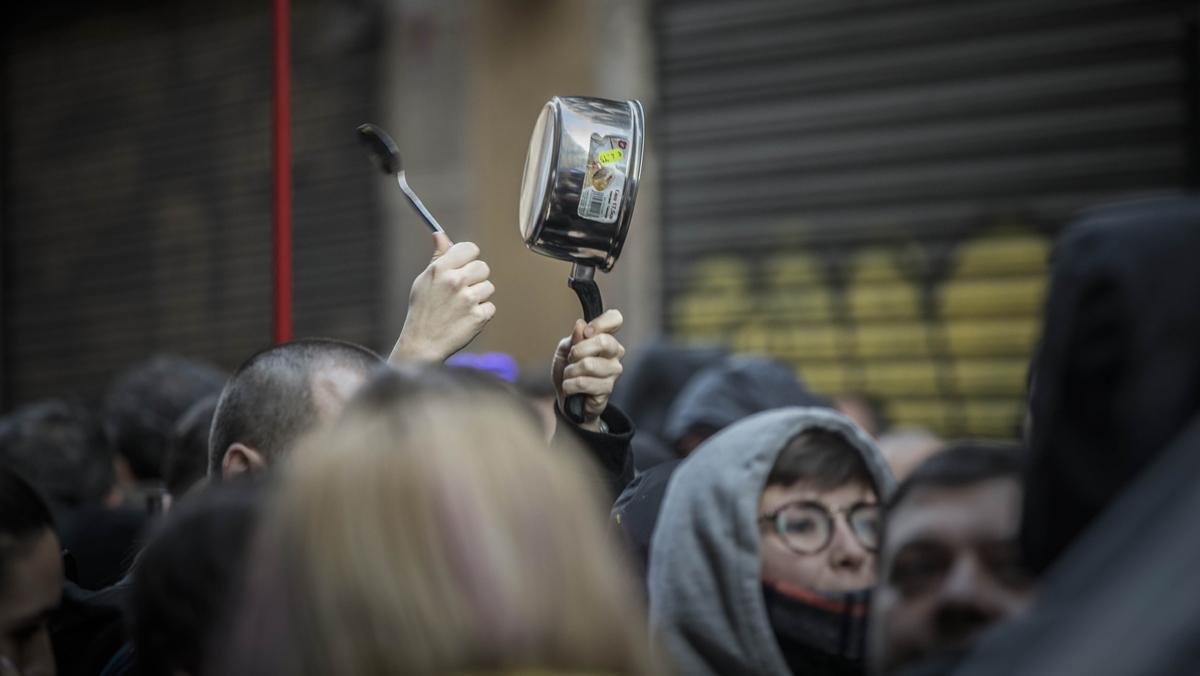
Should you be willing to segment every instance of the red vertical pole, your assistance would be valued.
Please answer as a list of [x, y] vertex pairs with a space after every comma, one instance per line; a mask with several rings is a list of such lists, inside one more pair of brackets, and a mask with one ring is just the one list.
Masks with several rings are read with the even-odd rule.
[[273, 0], [273, 34], [274, 38], [273, 59], [273, 163], [274, 173], [273, 196], [273, 234], [274, 246], [273, 269], [274, 288], [273, 297], [274, 309], [273, 338], [277, 344], [291, 339], [292, 327], [292, 224], [290, 105], [290, 0]]

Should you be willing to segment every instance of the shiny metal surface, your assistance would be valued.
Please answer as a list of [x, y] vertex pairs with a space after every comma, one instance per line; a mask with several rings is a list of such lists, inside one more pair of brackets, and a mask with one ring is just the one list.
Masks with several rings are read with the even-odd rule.
[[416, 194], [407, 183], [404, 170], [400, 169], [395, 175], [400, 188], [410, 203], [423, 219], [434, 233], [440, 232], [444, 233], [444, 229], [424, 205]]
[[443, 229], [408, 184], [398, 146], [386, 131], [374, 124], [364, 123], [356, 128], [359, 140], [369, 151], [384, 173], [395, 177], [398, 185], [409, 202], [434, 233], [444, 233]]
[[573, 266], [570, 274], [571, 278], [578, 280], [593, 280], [595, 273], [595, 267], [588, 264], [582, 264], [577, 262]]
[[[644, 114], [640, 102], [585, 97], [554, 97], [544, 107], [535, 126], [528, 151], [522, 185], [520, 216], [520, 230], [526, 246], [537, 253], [559, 259], [597, 267], [606, 272], [612, 268], [619, 255], [628, 231], [641, 174], [644, 144]], [[615, 220], [610, 223], [580, 216], [580, 204], [594, 136], [627, 139], [623, 188]]]

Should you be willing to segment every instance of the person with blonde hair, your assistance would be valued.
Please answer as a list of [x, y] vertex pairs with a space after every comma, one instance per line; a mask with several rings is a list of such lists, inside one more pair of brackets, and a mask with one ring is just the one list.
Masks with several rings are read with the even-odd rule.
[[606, 530], [600, 485], [578, 449], [547, 447], [531, 409], [483, 374], [435, 366], [382, 373], [353, 398], [338, 423], [302, 443], [271, 499], [253, 552], [240, 609], [232, 621], [230, 638], [217, 650], [225, 656], [220, 674], [470, 674], [474, 673], [603, 674], [663, 673], [653, 663], [629, 571]]

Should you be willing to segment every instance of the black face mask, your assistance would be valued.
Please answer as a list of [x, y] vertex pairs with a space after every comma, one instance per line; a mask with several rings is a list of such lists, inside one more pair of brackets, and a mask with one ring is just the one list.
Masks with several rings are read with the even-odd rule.
[[763, 591], [766, 608], [776, 639], [792, 673], [799, 675], [815, 674], [836, 676], [865, 674], [865, 668], [862, 660], [865, 638], [868, 590], [847, 593], [827, 594], [763, 582]]

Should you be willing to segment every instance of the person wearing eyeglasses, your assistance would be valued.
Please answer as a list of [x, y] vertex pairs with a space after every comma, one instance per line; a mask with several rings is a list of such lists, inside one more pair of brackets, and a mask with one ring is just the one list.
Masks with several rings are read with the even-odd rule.
[[870, 437], [847, 417], [825, 408], [783, 408], [748, 417], [710, 438], [680, 465], [667, 488], [659, 521], [652, 540], [649, 576], [650, 615], [652, 631], [681, 674], [862, 674], [867, 595], [874, 582], [875, 552], [879, 542], [881, 508], [895, 485], [884, 458]]

